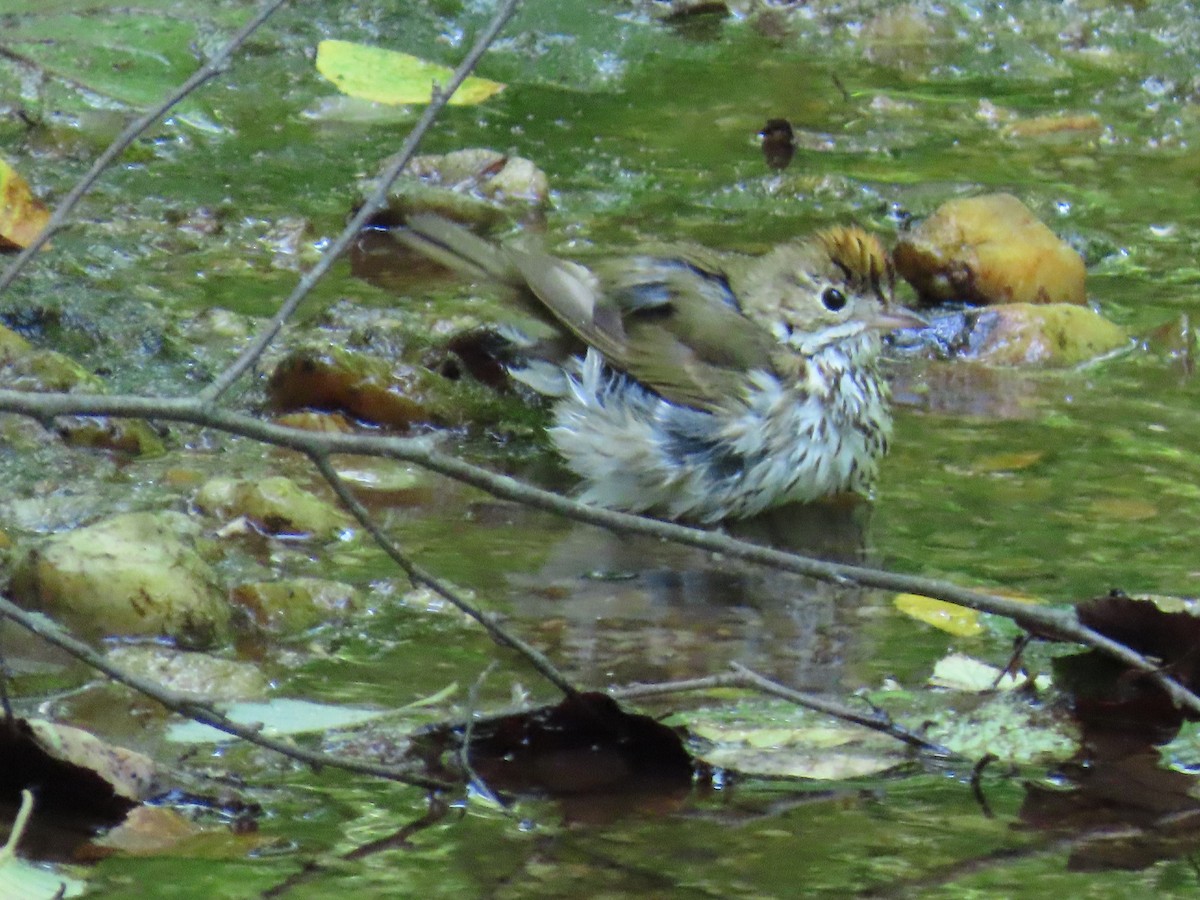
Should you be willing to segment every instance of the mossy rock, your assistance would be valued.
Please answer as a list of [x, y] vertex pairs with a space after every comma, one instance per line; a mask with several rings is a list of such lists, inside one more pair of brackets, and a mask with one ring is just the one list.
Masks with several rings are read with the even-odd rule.
[[302, 488], [289, 478], [282, 476], [273, 476], [254, 481], [224, 478], [211, 479], [196, 494], [196, 505], [206, 513], [227, 518], [245, 517], [269, 534], [311, 535], [319, 539], [329, 539], [351, 526], [352, 519], [337, 507]]
[[331, 621], [345, 619], [362, 606], [362, 598], [358, 591], [350, 585], [330, 580], [303, 577], [289, 579], [247, 583], [237, 586], [231, 593], [231, 602], [245, 608], [259, 626], [274, 633], [295, 633]]
[[[31, 392], [70, 392], [103, 394], [108, 390], [104, 381], [64, 354], [34, 347], [21, 336], [0, 325], [0, 387]], [[158, 456], [165, 452], [163, 441], [153, 427], [141, 420], [104, 417], [63, 416], [56, 419], [57, 432], [69, 446], [114, 451], [138, 457]]]
[[1085, 303], [1085, 266], [1079, 254], [1051, 231], [1017, 197], [1003, 193], [948, 201], [898, 242], [893, 253], [897, 272], [911, 284], [926, 306], [954, 300], [979, 305], [1018, 303]]
[[963, 356], [994, 365], [1054, 367], [1068, 367], [1089, 361], [1129, 346], [1130, 338], [1124, 330], [1088, 307], [1065, 304], [1011, 304], [971, 312], [968, 317], [969, 349]]
[[29, 551], [18, 562], [13, 580], [14, 596], [25, 606], [46, 612], [86, 635], [165, 636], [186, 647], [207, 647], [223, 642], [229, 635], [230, 609], [215, 573], [192, 547], [197, 528], [185, 515], [172, 512], [142, 512], [124, 514], [53, 536]]

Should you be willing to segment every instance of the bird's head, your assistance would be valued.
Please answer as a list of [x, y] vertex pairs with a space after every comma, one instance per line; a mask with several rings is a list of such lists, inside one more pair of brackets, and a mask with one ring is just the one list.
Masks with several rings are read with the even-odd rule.
[[811, 355], [825, 348], [869, 333], [921, 325], [922, 321], [912, 313], [892, 306], [894, 274], [890, 258], [876, 237], [855, 226], [825, 229], [803, 240], [781, 245], [755, 261], [747, 273], [741, 298], [744, 313], [770, 331], [782, 343], [803, 354]]

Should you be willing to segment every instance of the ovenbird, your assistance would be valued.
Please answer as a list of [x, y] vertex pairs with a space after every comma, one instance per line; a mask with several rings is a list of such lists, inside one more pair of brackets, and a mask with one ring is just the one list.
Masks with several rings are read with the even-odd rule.
[[777, 504], [812, 500], [843, 492], [869, 493], [892, 429], [885, 382], [879, 369], [880, 332], [922, 323], [914, 314], [887, 306], [892, 267], [879, 241], [857, 227], [836, 227], [778, 247], [762, 256], [718, 255], [698, 249], [627, 256], [585, 266], [513, 244], [493, 244], [438, 216], [416, 215], [393, 233], [400, 242], [472, 279], [500, 282], [531, 312], [554, 325], [568, 340], [567, 349], [551, 359], [526, 360], [509, 368], [514, 376], [555, 400], [552, 439], [572, 470], [584, 479], [583, 501], [610, 508], [706, 522], [751, 516]]

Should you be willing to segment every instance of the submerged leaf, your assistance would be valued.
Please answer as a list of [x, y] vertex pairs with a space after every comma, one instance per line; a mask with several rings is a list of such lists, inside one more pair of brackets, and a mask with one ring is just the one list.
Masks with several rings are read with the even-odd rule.
[[[450, 80], [453, 74], [451, 69], [405, 53], [339, 40], [323, 40], [317, 47], [316, 69], [346, 95], [392, 105], [421, 104], [430, 102], [434, 89]], [[447, 103], [451, 105], [472, 105], [480, 103], [502, 90], [504, 84], [477, 77], [468, 77]]]
[[1063, 710], [1053, 705], [1032, 701], [1018, 691], [1004, 691], [981, 695], [978, 704], [969, 709], [959, 707], [935, 712], [930, 718], [923, 736], [949, 748], [960, 757], [977, 759], [990, 754], [1003, 761], [1021, 764], [1040, 763], [1069, 758], [1079, 750], [1078, 724]]
[[954, 635], [962, 637], [980, 634], [984, 630], [977, 611], [943, 601], [916, 594], [903, 593], [896, 596], [893, 601], [897, 609], [908, 616]]
[[492, 788], [520, 793], [533, 792], [563, 797], [648, 792], [672, 792], [689, 788], [692, 776], [692, 762], [676, 730], [645, 716], [626, 712], [610, 697], [597, 693], [583, 693], [566, 698], [557, 705], [481, 723], [475, 728], [469, 749], [471, 763], [477, 775]]
[[692, 734], [714, 744], [698, 754], [702, 761], [712, 766], [736, 771], [742, 774], [778, 778], [800, 778], [824, 781], [846, 780], [878, 774], [902, 766], [906, 759], [895, 746], [880, 741], [878, 736], [857, 727], [809, 725], [806, 718], [799, 718], [792, 727], [733, 726], [701, 721], [690, 728]]
[[84, 893], [86, 885], [82, 882], [39, 867], [27, 862], [16, 855], [16, 847], [23, 835], [33, 809], [33, 793], [28, 790], [22, 790], [20, 811], [7, 842], [0, 850], [0, 897], [17, 897], [35, 900], [78, 896]]
[[[954, 653], [944, 657], [935, 664], [933, 672], [929, 680], [932, 685], [965, 692], [978, 693], [989, 691], [1008, 691], [1021, 687], [1029, 681], [1028, 676], [1020, 672], [1013, 674], [963, 654]], [[1039, 674], [1033, 681], [1037, 690], [1046, 690], [1050, 685], [1050, 678]]]
[[[276, 698], [265, 702], [239, 702], [223, 707], [224, 714], [234, 722], [248, 726], [259, 726], [263, 734], [271, 737], [327, 731], [333, 729], [351, 727], [383, 716], [386, 711], [352, 706], [324, 704], [289, 698]], [[167, 731], [166, 740], [175, 743], [215, 743], [234, 739], [228, 733], [196, 721], [187, 721], [174, 724]]]

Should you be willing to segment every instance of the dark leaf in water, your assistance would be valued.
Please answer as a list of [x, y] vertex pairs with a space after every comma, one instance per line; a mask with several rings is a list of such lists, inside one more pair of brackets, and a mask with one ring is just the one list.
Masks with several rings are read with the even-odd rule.
[[41, 720], [15, 719], [0, 731], [0, 822], [12, 823], [22, 789], [33, 791], [37, 812], [30, 830], [22, 840], [22, 851], [36, 858], [69, 858], [81, 842], [87, 840], [95, 829], [116, 825], [153, 789], [155, 776], [153, 763], [141, 754], [108, 744], [80, 729]]
[[690, 787], [693, 765], [676, 731], [650, 718], [624, 712], [615, 701], [603, 694], [587, 693], [564, 699], [559, 705], [524, 714], [505, 717], [480, 727], [470, 743], [470, 761], [476, 773], [494, 790], [545, 794], [561, 797], [583, 795], [673, 792]]
[[[1149, 743], [1164, 743], [1173, 737], [1184, 719], [1195, 716], [1178, 708], [1150, 678], [1094, 651], [1056, 660], [1055, 669], [1059, 682], [1074, 695], [1075, 712], [1086, 725], [1138, 734]], [[1124, 645], [1161, 666], [1162, 671], [1195, 692], [1200, 686], [1200, 618], [1193, 614], [1185, 601], [1169, 598], [1134, 598], [1115, 590], [1109, 595], [1080, 603], [1076, 609], [1080, 623]]]
[[505, 362], [509, 342], [495, 331], [487, 328], [478, 328], [455, 335], [446, 343], [445, 350], [450, 354], [430, 367], [446, 377], [456, 381], [464, 372], [476, 380], [494, 389], [506, 387], [510, 382]]
[[1086, 765], [1077, 763], [1064, 767], [1063, 773], [1075, 786], [1067, 790], [1028, 783], [1019, 819], [1026, 825], [1039, 830], [1078, 833], [1069, 855], [1068, 868], [1073, 871], [1140, 870], [1159, 861], [1193, 853], [1200, 844], [1200, 802], [1191, 795], [1196, 781], [1193, 776], [1163, 767], [1158, 754], [1144, 745], [1135, 747], [1127, 737], [1092, 733], [1085, 737], [1090, 755]]
[[1162, 661], [1167, 672], [1194, 690], [1200, 687], [1200, 617], [1185, 607], [1182, 601], [1166, 599], [1160, 602], [1146, 598], [1137, 598], [1115, 591], [1106, 596], [1077, 604], [1076, 611], [1081, 623], [1150, 658]]
[[39, 810], [67, 809], [83, 820], [116, 824], [141, 797], [131, 796], [148, 777], [139, 773], [151, 763], [139, 754], [107, 745], [83, 731], [50, 723], [32, 722], [22, 719], [13, 721], [12, 727], [0, 728], [0, 757], [5, 763], [0, 769], [0, 797], [16, 803], [20, 790], [27, 788], [35, 792]]
[[777, 118], [769, 120], [759, 133], [764, 158], [768, 166], [773, 169], [780, 170], [787, 168], [794, 156], [796, 148], [794, 131], [790, 123], [786, 119]]
[[1175, 737], [1184, 719], [1184, 714], [1158, 686], [1148, 678], [1095, 651], [1055, 659], [1053, 664], [1055, 681], [1072, 696], [1073, 712], [1085, 727], [1123, 733], [1139, 738], [1146, 745], [1167, 743]]
[[672, 4], [672, 10], [662, 20], [672, 27], [680, 36], [699, 41], [711, 41], [720, 38], [722, 21], [730, 15], [729, 7], [723, 2], [707, 2], [707, 0], [685, 0]]

